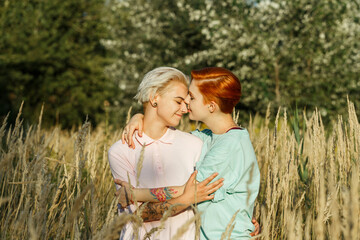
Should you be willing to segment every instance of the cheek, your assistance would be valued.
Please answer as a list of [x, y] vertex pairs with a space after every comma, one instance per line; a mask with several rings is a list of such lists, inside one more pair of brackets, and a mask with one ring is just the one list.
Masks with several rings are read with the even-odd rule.
[[200, 106], [198, 101], [196, 102], [191, 102], [193, 103], [189, 105], [192, 107], [192, 110], [199, 111], [200, 110]]
[[207, 110], [206, 106], [205, 108], [204, 105], [202, 103], [196, 102], [198, 103], [191, 105], [194, 107], [190, 109], [193, 111], [193, 115], [199, 117], [204, 116], [202, 115], [206, 114]]
[[192, 100], [190, 101], [189, 102], [189, 107], [196, 107], [196, 103]]
[[174, 114], [175, 113], [179, 111], [179, 108], [177, 104], [166, 104], [159, 107], [158, 112], [158, 114], [165, 118], [169, 118], [173, 116]]

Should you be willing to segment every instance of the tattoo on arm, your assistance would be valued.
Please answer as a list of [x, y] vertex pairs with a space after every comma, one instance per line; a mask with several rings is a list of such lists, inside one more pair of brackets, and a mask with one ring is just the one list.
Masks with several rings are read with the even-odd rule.
[[172, 205], [172, 204], [166, 201], [164, 202], [160, 202], [154, 203], [152, 202], [148, 202], [142, 211], [141, 216], [142, 217], [144, 222], [156, 221], [161, 219], [164, 215], [166, 211], [170, 210], [170, 216], [173, 216], [178, 214], [182, 212], [187, 209], [187, 206], [183, 204], [176, 204]]
[[165, 187], [163, 188], [156, 188], [150, 189], [150, 192], [153, 197], [161, 202], [165, 202], [165, 201], [170, 199], [173, 198], [173, 194], [179, 193], [173, 188]]
[[169, 209], [170, 205], [168, 202], [164, 202], [154, 203], [149, 202], [145, 207], [142, 212], [142, 217], [145, 223], [146, 222], [160, 220], [165, 212]]

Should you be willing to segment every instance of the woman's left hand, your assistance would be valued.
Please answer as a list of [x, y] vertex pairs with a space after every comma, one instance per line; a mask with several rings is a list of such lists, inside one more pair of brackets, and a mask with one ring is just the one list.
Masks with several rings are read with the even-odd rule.
[[250, 236], [254, 237], [255, 236], [260, 234], [261, 232], [261, 230], [260, 225], [254, 217], [253, 217], [251, 222], [252, 222], [255, 227], [255, 228], [254, 232], [250, 233]]
[[133, 198], [132, 193], [134, 189], [135, 188], [128, 183], [124, 181], [118, 180], [120, 179], [115, 179], [114, 182], [119, 185], [121, 185], [121, 187], [120, 189], [116, 191], [115, 195], [118, 197], [118, 201], [121, 206], [124, 207], [125, 207], [133, 203]]
[[[183, 195], [181, 197], [189, 204], [193, 204], [196, 202], [202, 202], [208, 200], [214, 199], [214, 195], [210, 195], [220, 188], [223, 184], [223, 178], [219, 179], [212, 183], [210, 183], [218, 174], [219, 173], [215, 173], [210, 176], [206, 179], [201, 182], [200, 183], [196, 182], [196, 177], [197, 171], [195, 171], [190, 177], [186, 183]], [[196, 200], [195, 197], [195, 192], [196, 194]]]

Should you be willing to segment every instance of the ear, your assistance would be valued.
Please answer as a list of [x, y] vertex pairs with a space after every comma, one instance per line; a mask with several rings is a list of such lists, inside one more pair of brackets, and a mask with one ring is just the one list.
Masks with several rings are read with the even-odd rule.
[[210, 101], [208, 108], [210, 113], [216, 112], [214, 111], [217, 110], [219, 108], [217, 103], [214, 101]]
[[157, 94], [156, 93], [154, 97], [151, 96], [149, 100], [150, 103], [152, 107], [156, 108], [158, 103], [159, 95]]

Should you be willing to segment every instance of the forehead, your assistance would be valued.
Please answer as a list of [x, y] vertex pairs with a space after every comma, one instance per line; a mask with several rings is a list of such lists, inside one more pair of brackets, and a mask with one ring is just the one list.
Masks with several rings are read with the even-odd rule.
[[170, 83], [166, 88], [164, 95], [169, 95], [167, 96], [175, 97], [179, 96], [182, 97], [186, 97], [188, 90], [187, 86], [182, 83], [174, 81], [175, 82]]
[[189, 87], [189, 92], [191, 92], [193, 94], [198, 94], [199, 92], [198, 87], [195, 82], [194, 80], [192, 81], [191, 82], [191, 83]]

